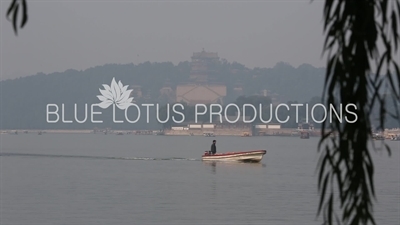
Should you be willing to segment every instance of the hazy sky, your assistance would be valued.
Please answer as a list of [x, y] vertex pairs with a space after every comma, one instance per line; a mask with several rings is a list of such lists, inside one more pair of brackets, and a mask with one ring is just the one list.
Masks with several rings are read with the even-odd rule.
[[242, 63], [248, 67], [273, 67], [277, 62], [284, 61], [297, 67], [305, 62], [321, 68], [326, 62], [321, 59], [323, 40], [322, 11], [323, 1], [270, 1], [266, 0], [262, 1], [116, 1], [28, 0], [29, 20], [26, 26], [15, 36], [10, 22], [5, 19], [6, 12], [11, 0], [1, 0], [1, 79], [13, 78], [35, 74], [41, 72], [47, 73], [64, 71], [68, 69], [83, 70], [92, 67], [109, 63], [138, 63], [147, 61], [156, 62], [170, 61], [175, 64], [181, 61], [190, 60], [192, 53], [203, 50], [217, 52], [221, 58]]

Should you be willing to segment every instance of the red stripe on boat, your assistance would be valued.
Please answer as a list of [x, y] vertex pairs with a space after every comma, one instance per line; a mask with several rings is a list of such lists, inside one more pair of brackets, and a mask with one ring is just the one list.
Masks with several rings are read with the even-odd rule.
[[219, 153], [213, 155], [209, 154], [211, 155], [202, 155], [207, 157], [212, 156], [226, 156], [233, 155], [242, 154], [257, 153], [262, 153], [266, 154], [266, 150], [252, 150], [252, 151], [236, 152]]

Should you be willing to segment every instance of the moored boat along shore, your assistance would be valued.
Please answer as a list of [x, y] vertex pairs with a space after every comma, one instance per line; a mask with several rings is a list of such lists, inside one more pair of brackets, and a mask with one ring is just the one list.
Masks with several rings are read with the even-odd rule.
[[[296, 137], [301, 137], [303, 133], [307, 133], [309, 137], [320, 137], [321, 132], [320, 129], [304, 130], [292, 128], [285, 128], [265, 130], [261, 132], [257, 130], [244, 128], [230, 129], [220, 129], [199, 129], [177, 130], [123, 130], [101, 129], [90, 130], [54, 129], [48, 129], [40, 130], [36, 129], [32, 130], [27, 129], [23, 130], [0, 130], [0, 134], [9, 134], [13, 135], [24, 134], [37, 134], [41, 135], [46, 133], [51, 134], [87, 134], [120, 135], [152, 135], [175, 136], [203, 136], [207, 137], [224, 136], [238, 136], [242, 137], [261, 136], [273, 136]], [[373, 138], [377, 140], [387, 139], [394, 140], [400, 140], [400, 128], [396, 128], [394, 129], [387, 129], [383, 132], [378, 133], [374, 133]]]

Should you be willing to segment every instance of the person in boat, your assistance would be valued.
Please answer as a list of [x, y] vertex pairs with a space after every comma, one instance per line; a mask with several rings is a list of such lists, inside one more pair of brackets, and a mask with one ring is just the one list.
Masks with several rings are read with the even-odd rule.
[[211, 151], [209, 152], [213, 155], [216, 154], [216, 140], [213, 140], [213, 142], [211, 146]]

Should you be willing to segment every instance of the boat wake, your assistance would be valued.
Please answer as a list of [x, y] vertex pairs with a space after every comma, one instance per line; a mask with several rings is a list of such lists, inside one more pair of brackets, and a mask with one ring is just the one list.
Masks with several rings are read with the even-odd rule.
[[60, 158], [71, 158], [92, 159], [104, 159], [125, 160], [146, 160], [151, 161], [160, 160], [169, 161], [167, 160], [178, 161], [201, 161], [200, 159], [190, 158], [180, 158], [176, 157], [166, 158], [162, 158], [142, 157], [119, 157], [99, 156], [94, 156], [74, 155], [65, 155], [45, 154], [39, 154], [19, 153], [6, 153], [2, 152], [4, 153], [0, 153], [0, 157], [39, 157]]

